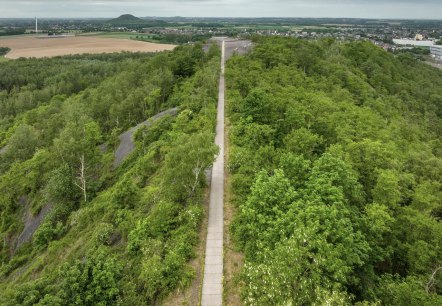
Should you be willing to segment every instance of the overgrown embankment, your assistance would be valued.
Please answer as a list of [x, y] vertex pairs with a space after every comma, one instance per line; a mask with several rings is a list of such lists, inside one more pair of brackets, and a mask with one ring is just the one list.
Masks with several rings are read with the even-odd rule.
[[[194, 270], [188, 263], [195, 256], [194, 248], [198, 241], [205, 188], [204, 169], [210, 166], [217, 151], [213, 143], [219, 70], [218, 49], [204, 55], [201, 46], [183, 46], [171, 52], [154, 55], [144, 54], [121, 54], [76, 56], [42, 60], [33, 59], [1, 63], [0, 83], [4, 89], [0, 95], [0, 139], [8, 148], [0, 157], [0, 175], [1, 235], [4, 242], [0, 248], [2, 267], [0, 271], [0, 304], [13, 305], [40, 304], [116, 304], [141, 305], [158, 303], [173, 290], [186, 287], [194, 277]], [[23, 244], [12, 257], [10, 248], [23, 228], [23, 210], [17, 201], [25, 194], [32, 214], [37, 215], [45, 203], [53, 203], [53, 208], [35, 233], [31, 242]], [[176, 107], [180, 110], [177, 116], [166, 116], [138, 129], [133, 136], [135, 150], [116, 168], [112, 167], [120, 133], [167, 109]], [[103, 143], [107, 144], [107, 151], [99, 150]]]

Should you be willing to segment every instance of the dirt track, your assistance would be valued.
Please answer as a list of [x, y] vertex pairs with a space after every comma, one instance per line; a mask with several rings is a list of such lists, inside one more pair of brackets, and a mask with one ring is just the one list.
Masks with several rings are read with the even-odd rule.
[[21, 37], [11, 38], [0, 39], [0, 47], [8, 47], [12, 50], [5, 57], [15, 59], [22, 57], [35, 57], [37, 58], [76, 54], [91, 53], [109, 53], [125, 51], [138, 52], [155, 52], [175, 49], [175, 45], [149, 43], [134, 40], [92, 37], [75, 37], [53, 38]]

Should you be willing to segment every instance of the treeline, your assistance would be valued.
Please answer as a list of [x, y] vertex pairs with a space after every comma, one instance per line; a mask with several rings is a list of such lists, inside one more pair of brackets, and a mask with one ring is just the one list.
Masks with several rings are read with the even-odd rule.
[[6, 47], [0, 47], [0, 57], [6, 55], [10, 50], [10, 48]]
[[144, 35], [138, 35], [134, 38], [130, 38], [136, 40], [143, 41], [160, 43], [171, 44], [185, 44], [193, 42], [203, 42], [211, 38], [213, 36], [209, 34], [178, 34], [171, 33], [167, 34], [154, 34], [150, 36]]
[[1, 29], [0, 30], [0, 36], [20, 35], [25, 34], [26, 29], [24, 28], [3, 28]]
[[168, 34], [162, 34], [157, 36], [156, 39], [160, 42], [164, 43], [181, 44], [186, 44], [190, 42], [203, 42], [211, 38], [213, 36], [210, 34], [175, 34], [172, 33]]
[[415, 58], [419, 60], [425, 61], [426, 59], [431, 53], [429, 48], [421, 47], [412, 47], [414, 48], [406, 49], [399, 49], [394, 51], [393, 53], [398, 54], [405, 54], [409, 53], [410, 54]]
[[237, 213], [231, 229], [238, 247], [245, 255], [245, 262], [239, 280], [245, 305], [442, 305], [442, 157], [441, 136], [442, 72], [420, 63], [407, 54], [395, 56], [367, 42], [340, 43], [330, 40], [311, 41], [276, 38], [259, 38], [249, 56], [232, 58], [227, 66], [228, 107], [231, 151], [228, 165], [230, 173]]
[[202, 22], [200, 23], [195, 23], [189, 24], [194, 28], [212, 28], [214, 30], [225, 27], [226, 26], [222, 23], [216, 23], [206, 22]]
[[[7, 116], [6, 151], [0, 155], [2, 168], [0, 176], [0, 230], [3, 243], [0, 247], [0, 305], [109, 305], [113, 304], [136, 305], [155, 304], [176, 288], [187, 287], [195, 273], [188, 262], [193, 256], [203, 212], [202, 205], [205, 183], [204, 169], [210, 166], [219, 148], [213, 144], [216, 110], [219, 50], [214, 48], [204, 55], [201, 45], [180, 47], [174, 51], [154, 55], [140, 54], [89, 55], [40, 60], [31, 59], [7, 62], [4, 69], [16, 69], [25, 75], [24, 81], [14, 72], [12, 83], [10, 75], [4, 74], [0, 80], [13, 86], [5, 90], [0, 105], [22, 92], [33, 94], [49, 87], [57, 89], [61, 80], [75, 90], [52, 94]], [[113, 168], [114, 151], [118, 144], [118, 134], [171, 106], [180, 108], [177, 117], [166, 116], [149, 128], [143, 128], [135, 134], [136, 150], [117, 169]], [[28, 243], [17, 248], [17, 238], [23, 228], [22, 220], [27, 211], [36, 214], [43, 208], [51, 210]], [[79, 79], [67, 77], [72, 74], [79, 74]]]

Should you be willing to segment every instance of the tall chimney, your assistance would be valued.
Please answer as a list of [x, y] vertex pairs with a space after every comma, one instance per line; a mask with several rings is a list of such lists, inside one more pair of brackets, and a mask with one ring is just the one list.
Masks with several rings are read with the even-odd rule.
[[35, 32], [37, 35], [38, 31], [38, 20], [36, 16], [35, 18]]

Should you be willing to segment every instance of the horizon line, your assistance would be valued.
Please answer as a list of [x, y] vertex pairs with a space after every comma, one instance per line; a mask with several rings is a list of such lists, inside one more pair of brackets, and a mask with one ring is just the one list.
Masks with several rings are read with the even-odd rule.
[[411, 20], [416, 21], [420, 20], [431, 21], [442, 21], [442, 18], [417, 18], [395, 17], [387, 18], [365, 17], [309, 17], [283, 16], [271, 16], [249, 17], [243, 17], [213, 16], [138, 16], [131, 14], [126, 13], [120, 15], [116, 17], [95, 17], [91, 16], [83, 17], [41, 17], [37, 16], [29, 17], [0, 17], [0, 20], [5, 19], [11, 20], [12, 19], [34, 19], [37, 17], [40, 19], [58, 19], [56, 20], [65, 19], [110, 19], [117, 18], [123, 15], [132, 15], [139, 18], [188, 18], [205, 19], [203, 18], [212, 19], [276, 19], [342, 19], [365, 20], [387, 20], [406, 21]]

